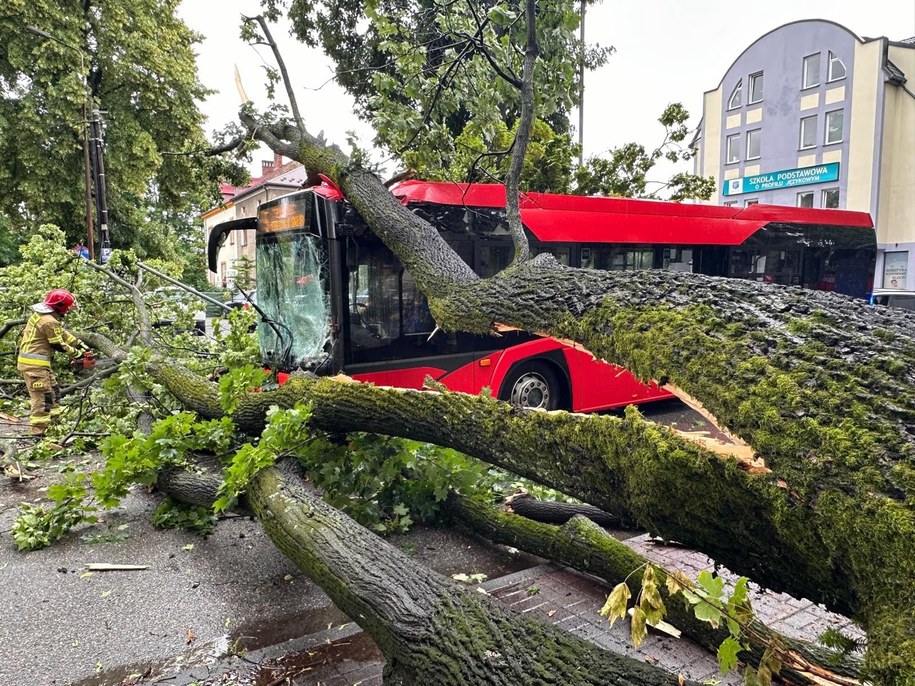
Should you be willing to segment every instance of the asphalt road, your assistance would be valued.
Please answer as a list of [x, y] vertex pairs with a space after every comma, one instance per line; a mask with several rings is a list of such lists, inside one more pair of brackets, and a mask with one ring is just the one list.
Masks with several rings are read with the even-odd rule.
[[[21, 502], [42, 499], [44, 489], [57, 478], [59, 464], [49, 462], [34, 481], [22, 484], [0, 478], [0, 619], [0, 686], [59, 686], [72, 683], [119, 684], [128, 674], [143, 672], [148, 665], [178, 672], [189, 664], [216, 660], [239, 638], [249, 651], [346, 622], [324, 593], [307, 579], [274, 548], [256, 521], [241, 517], [224, 520], [207, 540], [181, 531], [155, 531], [150, 516], [160, 497], [136, 488], [119, 509], [107, 514], [105, 523], [76, 530], [48, 549], [19, 554], [9, 533]], [[452, 531], [418, 529], [392, 542], [443, 574], [483, 572], [492, 579], [536, 564], [536, 559], [482, 543]], [[690, 431], [708, 428], [702, 417], [677, 402], [667, 402], [641, 408], [656, 421]], [[95, 562], [149, 565], [149, 570], [85, 573], [85, 565]], [[127, 536], [120, 542], [88, 543], [82, 537], [107, 532]]]
[[[49, 549], [19, 554], [9, 533], [20, 501], [37, 499], [58, 472], [53, 466], [27, 485], [17, 485], [4, 478], [0, 484], [0, 578], [0, 686], [57, 686], [104, 674], [96, 683], [119, 684], [125, 676], [167, 662], [177, 671], [190, 662], [215, 659], [240, 637], [249, 650], [348, 621], [332, 605], [329, 599], [276, 550], [256, 522], [243, 517], [222, 521], [208, 540], [184, 532], [154, 530], [150, 516], [159, 499], [138, 488], [103, 524], [74, 531]], [[488, 547], [455, 532], [419, 529], [393, 542], [444, 574], [482, 572], [494, 578], [537, 563], [533, 557], [508, 553], [504, 548]], [[97, 572], [85, 575], [85, 565], [93, 562], [150, 565], [147, 571]], [[121, 542], [87, 544], [80, 536], [111, 531], [129, 536]]]

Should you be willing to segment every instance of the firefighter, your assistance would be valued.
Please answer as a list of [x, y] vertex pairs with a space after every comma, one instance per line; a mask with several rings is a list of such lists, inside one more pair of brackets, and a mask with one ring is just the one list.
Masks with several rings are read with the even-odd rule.
[[17, 367], [24, 378], [30, 397], [31, 405], [29, 422], [34, 435], [43, 435], [51, 423], [62, 411], [60, 404], [60, 387], [51, 368], [52, 357], [55, 350], [63, 352], [73, 359], [83, 356], [91, 358], [92, 353], [84, 344], [62, 327], [61, 320], [68, 311], [79, 306], [72, 292], [62, 289], [54, 289], [47, 294], [43, 301], [32, 306], [33, 313], [28, 319], [19, 343]]

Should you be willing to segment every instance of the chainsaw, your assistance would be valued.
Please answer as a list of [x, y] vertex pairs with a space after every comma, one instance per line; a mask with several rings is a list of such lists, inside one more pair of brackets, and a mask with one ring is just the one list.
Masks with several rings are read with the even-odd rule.
[[73, 370], [78, 373], [84, 373], [93, 369], [96, 365], [96, 360], [93, 351], [85, 351], [81, 357], [73, 359], [70, 363]]

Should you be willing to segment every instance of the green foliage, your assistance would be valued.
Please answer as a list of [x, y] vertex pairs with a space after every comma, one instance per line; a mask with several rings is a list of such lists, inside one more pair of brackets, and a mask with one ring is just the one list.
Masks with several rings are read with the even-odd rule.
[[346, 444], [334, 444], [325, 440], [309, 444], [299, 455], [308, 475], [322, 491], [326, 500], [358, 521], [380, 533], [402, 532], [407, 530], [415, 520], [434, 521], [439, 514], [440, 506], [451, 489], [466, 494], [479, 493], [489, 483], [487, 467], [452, 450], [400, 439], [362, 433], [349, 435]]
[[195, 506], [176, 502], [170, 499], [165, 499], [156, 509], [153, 514], [153, 523], [157, 528], [166, 529], [172, 529], [177, 528], [204, 536], [211, 534], [218, 521], [212, 510], [205, 507]]
[[255, 280], [255, 261], [246, 255], [245, 254], [233, 261], [232, 267], [233, 273], [232, 279], [235, 285], [247, 292], [254, 288]]
[[224, 512], [234, 507], [239, 496], [258, 472], [274, 464], [277, 455], [264, 446], [245, 443], [235, 454], [230, 464], [224, 472], [224, 481], [219, 490], [220, 496], [214, 504], [214, 511], [219, 512]]
[[232, 310], [226, 317], [214, 320], [213, 325], [213, 332], [220, 366], [230, 369], [240, 366], [260, 364], [260, 352], [257, 338], [251, 333], [258, 320], [258, 315], [253, 311], [240, 308]]
[[[447, 180], [460, 179], [485, 182], [501, 182], [506, 176], [510, 160], [510, 152], [518, 127], [517, 121], [510, 128], [501, 120], [493, 121], [489, 129], [474, 119], [467, 124], [454, 141], [454, 153], [451, 157], [448, 166], [440, 169], [436, 167], [422, 168], [418, 158], [412, 166], [419, 168], [419, 173], [423, 178], [431, 180]], [[520, 186], [526, 190], [559, 193], [570, 192], [572, 160], [578, 149], [567, 132], [557, 134], [549, 124], [541, 120], [537, 120], [532, 123], [527, 152], [521, 173]], [[409, 161], [413, 154], [407, 152], [406, 156]]]
[[48, 546], [78, 524], [95, 522], [98, 508], [110, 509], [117, 506], [133, 484], [152, 484], [159, 470], [168, 466], [189, 466], [191, 453], [224, 453], [233, 442], [235, 433], [233, 423], [227, 418], [198, 423], [194, 414], [178, 413], [156, 422], [149, 435], [136, 434], [132, 437], [116, 434], [102, 442], [102, 454], [107, 459], [103, 468], [91, 474], [76, 472], [66, 474], [61, 482], [49, 486], [47, 494], [54, 506], [22, 504], [13, 528], [13, 536], [20, 550], [33, 550]]
[[[685, 162], [695, 157], [695, 150], [681, 145], [688, 134], [686, 124], [689, 114], [679, 102], [668, 105], [658, 121], [665, 127], [665, 135], [661, 145], [649, 152], [642, 144], [630, 143], [611, 150], [607, 156], [590, 158], [585, 165], [575, 170], [575, 193], [585, 195], [603, 195], [625, 197], [642, 197], [653, 198], [666, 189], [666, 196], [676, 201], [692, 198], [707, 200], [717, 190], [714, 177], [706, 178], [686, 173], [678, 173], [665, 183], [650, 180], [648, 175], [660, 159], [665, 159], [670, 162]], [[649, 192], [648, 184], [656, 184], [660, 186]]]
[[[757, 668], [747, 667], [745, 671], [746, 684], [770, 685], [774, 674], [778, 674], [781, 668], [781, 655], [786, 652], [785, 646], [776, 638], [759, 634], [752, 625], [755, 616], [748, 597], [748, 580], [745, 576], [738, 579], [732, 592], [725, 598], [724, 579], [706, 570], [700, 572], [695, 583], [680, 571], [665, 572], [650, 562], [630, 572], [629, 577], [614, 587], [600, 612], [613, 625], [616, 620], [631, 615], [631, 637], [634, 645], [639, 646], [647, 635], [647, 626], [657, 625], [666, 614], [666, 607], [659, 589], [662, 577], [669, 599], [680, 593], [696, 618], [716, 628], [724, 621], [730, 633], [719, 646], [717, 655], [722, 675], [738, 667], [740, 651], [749, 650], [749, 640], [766, 645], [763, 655]], [[631, 596], [630, 579], [641, 574], [638, 593], [633, 608], [628, 608]]]
[[[409, 0], [380, 0], [369, 3], [346, 0], [318, 2], [292, 1], [288, 7], [295, 34], [308, 45], [319, 46], [337, 63], [337, 80], [356, 100], [357, 113], [374, 124], [377, 144], [392, 151], [406, 167], [416, 170], [422, 178], [485, 178], [494, 173], [501, 180], [505, 163], [501, 156], [507, 149], [505, 131], [514, 128], [521, 107], [518, 89], [496, 74], [489, 60], [499, 65], [502, 74], [520, 75], [526, 23], [513, 2], [497, 1], [480, 7], [472, 3], [428, 3]], [[578, 2], [560, 0], [538, 6], [536, 31], [541, 54], [536, 67], [537, 98], [535, 115], [551, 133], [535, 142], [530, 153], [528, 170], [529, 188], [559, 191], [567, 186], [570, 161], [577, 152], [569, 136], [568, 113], [577, 104], [579, 64], [583, 59], [588, 69], [604, 64], [611, 51], [597, 46], [583, 48], [578, 38]], [[281, 3], [268, 0], [267, 5], [276, 17]]]
[[47, 494], [52, 503], [48, 505], [34, 505], [24, 502], [20, 507], [20, 513], [12, 526], [12, 536], [19, 550], [35, 550], [48, 546], [66, 533], [74, 526], [79, 523], [95, 521], [95, 507], [88, 503], [87, 478], [84, 473], [66, 474], [62, 481], [49, 487]]
[[843, 654], [848, 654], [860, 649], [861, 645], [857, 640], [843, 634], [835, 628], [829, 628], [818, 637], [818, 642]]
[[136, 432], [132, 437], [114, 435], [103, 441], [101, 448], [106, 461], [104, 468], [93, 475], [92, 484], [95, 490], [95, 496], [103, 507], [110, 508], [116, 506], [134, 483], [153, 484], [158, 470], [168, 466], [190, 466], [189, 456], [193, 453], [221, 453], [227, 451], [235, 436], [234, 426], [229, 418], [200, 422], [193, 413], [180, 412], [156, 422], [147, 436]]
[[315, 434], [308, 425], [312, 411], [306, 404], [289, 409], [270, 408], [267, 424], [258, 443], [242, 445], [224, 472], [224, 480], [215, 509], [221, 511], [231, 508], [255, 475], [282, 456], [295, 456], [303, 466], [309, 479], [322, 493], [325, 500], [363, 524], [381, 533], [406, 531], [415, 520], [433, 521], [438, 514], [440, 506], [452, 489], [466, 494], [478, 493], [491, 482], [487, 467], [454, 451], [427, 444], [370, 434], [357, 433], [349, 435], [345, 442]]
[[248, 364], [238, 367], [234, 367], [221, 377], [219, 381], [220, 403], [223, 409], [227, 414], [231, 414], [237, 409], [239, 401], [246, 393], [260, 388], [269, 377], [269, 373], [259, 366]]
[[101, 533], [85, 534], [79, 539], [88, 544], [117, 543], [123, 542], [131, 536], [125, 532], [129, 527], [128, 523], [115, 526], [108, 524], [105, 531]]
[[[193, 50], [200, 38], [176, 17], [176, 3], [147, 0], [114, 0], [103, 3], [66, 3], [13, 0], [12, 9], [0, 16], [0, 29], [6, 37], [0, 50], [0, 212], [17, 232], [27, 232], [36, 222], [53, 221], [63, 226], [69, 245], [86, 238], [83, 140], [85, 127], [84, 107], [104, 111], [109, 222], [114, 247], [136, 247], [141, 255], [193, 255], [186, 247], [200, 208], [216, 197], [216, 179], [229, 173], [239, 176], [234, 164], [215, 158], [183, 153], [209, 148], [202, 130], [203, 118], [196, 104], [209, 93], [198, 81]], [[50, 34], [51, 39], [24, 29], [30, 25]]]

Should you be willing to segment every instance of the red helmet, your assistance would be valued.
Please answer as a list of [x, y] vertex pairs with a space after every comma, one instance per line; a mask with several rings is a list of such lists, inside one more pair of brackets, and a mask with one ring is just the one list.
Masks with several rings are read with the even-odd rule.
[[52, 289], [46, 296], [44, 300], [44, 304], [50, 307], [59, 314], [64, 314], [72, 308], [78, 308], [78, 304], [74, 295], [65, 289]]

